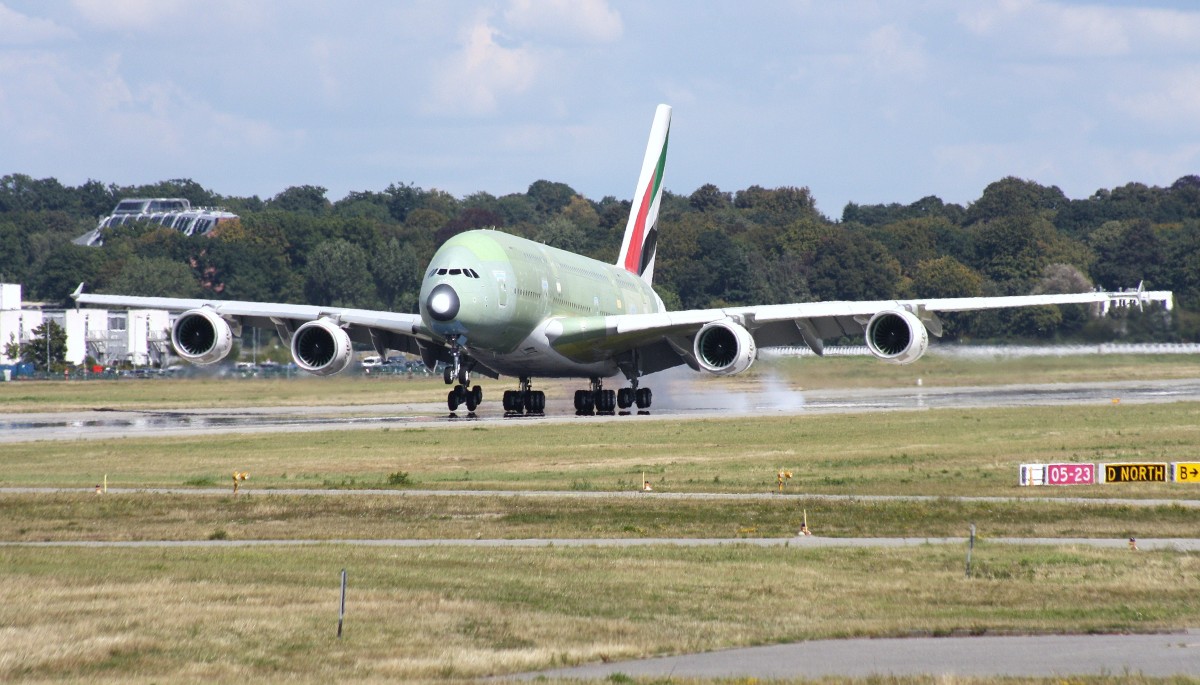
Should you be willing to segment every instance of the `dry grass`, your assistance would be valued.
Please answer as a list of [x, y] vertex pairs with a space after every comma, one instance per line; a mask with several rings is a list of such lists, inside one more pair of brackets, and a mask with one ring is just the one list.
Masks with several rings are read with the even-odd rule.
[[[982, 634], [1078, 631], [1150, 631], [1199, 624], [1200, 610], [1189, 596], [1200, 577], [1200, 556], [1185, 554], [979, 546], [975, 554], [976, 578], [963, 578], [962, 550], [942, 547], [889, 550], [763, 549], [749, 547], [612, 549], [363, 549], [335, 545], [316, 548], [158, 550], [0, 549], [0, 678], [143, 682], [279, 680], [318, 681], [452, 680], [595, 661], [836, 636]], [[335, 640], [338, 572], [350, 571], [346, 637]]]
[[824, 537], [963, 537], [972, 523], [983, 537], [1173, 538], [1195, 535], [1196, 510], [1175, 506], [1137, 507], [1046, 502], [876, 501], [828, 501], [789, 496], [755, 501], [669, 500], [654, 496], [589, 498], [508, 496], [375, 495], [357, 496], [251, 494], [192, 496], [138, 493], [27, 495], [0, 495], [0, 540], [27, 542], [56, 541], [130, 541], [226, 539], [233, 540], [485, 539], [700, 538], [789, 538], [796, 535], [806, 512], [811, 530]]

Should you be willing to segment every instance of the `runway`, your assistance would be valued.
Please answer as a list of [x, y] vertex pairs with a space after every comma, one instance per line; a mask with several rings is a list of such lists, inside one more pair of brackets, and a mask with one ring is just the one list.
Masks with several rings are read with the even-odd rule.
[[934, 409], [1074, 405], [1111, 405], [1115, 400], [1128, 404], [1200, 401], [1200, 380], [1186, 380], [1008, 385], [983, 387], [795, 390], [784, 387], [770, 387], [755, 391], [722, 393], [660, 393], [651, 411], [629, 415], [577, 417], [565, 398], [550, 398], [545, 416], [505, 416], [497, 402], [487, 402], [477, 414], [449, 414], [441, 403], [290, 407], [232, 407], [178, 410], [89, 410], [47, 413], [0, 413], [0, 443], [45, 440], [92, 440], [124, 437], [198, 435], [207, 434], [378, 429], [384, 427], [515, 425], [544, 422], [601, 421], [690, 420], [747, 415], [763, 416], [810, 415], [883, 411], [916, 411]]
[[617, 673], [633, 678], [730, 678], [787, 679], [797, 678], [946, 675], [983, 677], [1010, 676], [1036, 677], [1137, 674], [1156, 677], [1200, 674], [1200, 631], [1190, 630], [1178, 633], [1155, 635], [1068, 635], [821, 640], [780, 645], [592, 665], [522, 674], [508, 680], [534, 680], [545, 677], [607, 680]]

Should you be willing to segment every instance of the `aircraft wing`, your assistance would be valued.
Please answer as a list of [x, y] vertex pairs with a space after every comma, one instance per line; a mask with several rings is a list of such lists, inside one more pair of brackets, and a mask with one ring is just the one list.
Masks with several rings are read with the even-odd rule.
[[941, 336], [942, 325], [936, 313], [1067, 304], [1095, 304], [1103, 307], [1137, 305], [1150, 301], [1171, 302], [1171, 293], [1166, 291], [1146, 292], [1140, 288], [1132, 291], [993, 297], [944, 298], [901, 300], [815, 302], [612, 316], [606, 318], [607, 337], [604, 345], [612, 350], [622, 347], [636, 350], [643, 355], [644, 374], [683, 363], [695, 368], [703, 366], [696, 357], [693, 346], [695, 334], [710, 323], [743, 328], [752, 337], [756, 347], [807, 346], [819, 355], [823, 353], [824, 339], [866, 335], [868, 326], [877, 315], [891, 314], [896, 322], [918, 322], [932, 335]]
[[291, 334], [299, 325], [322, 318], [328, 318], [342, 326], [354, 341], [374, 346], [382, 354], [388, 349], [421, 355], [420, 341], [435, 342], [435, 337], [425, 329], [419, 315], [381, 311], [334, 307], [242, 301], [109, 295], [82, 293], [82, 285], [71, 296], [79, 304], [111, 307], [156, 309], [177, 312], [208, 308], [235, 326], [247, 325], [260, 328], [277, 329], [286, 342], [290, 341]]

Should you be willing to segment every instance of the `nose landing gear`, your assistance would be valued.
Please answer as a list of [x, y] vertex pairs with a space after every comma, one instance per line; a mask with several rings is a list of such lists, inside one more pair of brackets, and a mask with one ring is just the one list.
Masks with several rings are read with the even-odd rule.
[[468, 411], [472, 413], [482, 403], [483, 395], [480, 385], [470, 386], [470, 372], [474, 364], [457, 343], [453, 343], [451, 351], [452, 359], [452, 364], [445, 367], [443, 373], [444, 382], [449, 385], [457, 380], [458, 384], [447, 394], [447, 406], [451, 412], [455, 412], [460, 405], [465, 405]]

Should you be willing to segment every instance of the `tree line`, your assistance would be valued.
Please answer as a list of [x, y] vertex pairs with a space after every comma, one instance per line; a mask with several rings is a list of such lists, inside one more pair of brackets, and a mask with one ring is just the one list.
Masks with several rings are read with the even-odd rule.
[[[1187, 175], [1166, 188], [1133, 183], [1070, 200], [1059, 188], [1011, 177], [990, 184], [966, 207], [930, 195], [911, 204], [847, 205], [836, 220], [820, 214], [807, 187], [753, 187], [731, 192], [707, 183], [688, 195], [663, 193], [655, 287], [670, 309], [813, 301], [1028, 294], [1133, 287], [1175, 291], [1177, 310], [1171, 318], [1150, 310], [1095, 321], [1081, 305], [946, 316], [950, 339], [1200, 340], [1200, 177]], [[289, 302], [416, 312], [422, 270], [438, 246], [457, 233], [489, 226], [609, 262], [615, 261], [631, 203], [611, 196], [591, 201], [563, 183], [539, 180], [523, 192], [498, 197], [482, 191], [458, 199], [446, 192], [401, 183], [331, 201], [322, 186], [292, 186], [270, 198], [221, 196], [188, 179], [125, 187], [90, 180], [77, 188], [14, 173], [0, 178], [0, 281], [23, 283], [27, 299], [69, 304], [68, 294], [83, 280], [93, 292]], [[242, 217], [207, 237], [193, 237], [149, 224], [124, 225], [108, 232], [101, 248], [71, 244], [126, 197], [184, 197], [195, 206], [222, 206]]]

